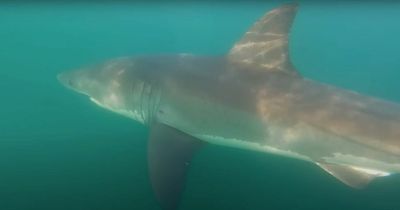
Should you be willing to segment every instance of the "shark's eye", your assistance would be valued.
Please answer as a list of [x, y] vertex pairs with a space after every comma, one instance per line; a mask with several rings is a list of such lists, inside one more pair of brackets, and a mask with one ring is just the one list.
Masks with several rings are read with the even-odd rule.
[[68, 84], [71, 86], [75, 85], [74, 84], [73, 80], [69, 79], [71, 80], [68, 80]]

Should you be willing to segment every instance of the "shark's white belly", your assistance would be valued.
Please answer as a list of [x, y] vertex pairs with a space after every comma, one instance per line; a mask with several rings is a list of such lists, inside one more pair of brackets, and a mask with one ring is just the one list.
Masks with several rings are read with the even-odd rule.
[[[333, 157], [324, 159], [328, 163], [347, 166], [357, 171], [376, 176], [387, 176], [394, 172], [398, 171], [400, 168], [400, 164], [390, 164], [375, 160], [370, 159], [363, 157], [358, 157], [350, 155], [345, 155], [338, 153]], [[194, 135], [198, 138], [212, 144], [231, 147], [241, 149], [263, 152], [276, 155], [298, 159], [317, 164], [319, 167], [320, 163], [316, 162], [309, 157], [289, 150], [284, 150], [274, 147], [266, 145], [262, 145], [257, 143], [247, 142], [242, 140], [234, 139], [226, 139], [222, 137], [206, 135]], [[368, 166], [359, 167], [359, 164], [362, 163], [367, 164]], [[381, 170], [386, 169], [388, 170]]]
[[203, 140], [212, 144], [231, 147], [248, 150], [263, 152], [279, 155], [307, 161], [312, 161], [310, 158], [304, 155], [299, 154], [293, 151], [288, 150], [284, 150], [270, 146], [257, 143], [253, 142], [249, 142], [244, 140], [234, 139], [230, 138], [230, 139], [217, 136], [198, 134], [197, 135], [193, 135], [197, 138]]

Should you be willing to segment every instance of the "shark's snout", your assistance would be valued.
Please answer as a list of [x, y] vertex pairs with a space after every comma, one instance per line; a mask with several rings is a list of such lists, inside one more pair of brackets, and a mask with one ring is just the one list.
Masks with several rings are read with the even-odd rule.
[[72, 81], [70, 76], [68, 75], [70, 74], [68, 74], [64, 72], [65, 73], [61, 73], [57, 75], [57, 80], [63, 85], [70, 88], [73, 87]]
[[86, 95], [90, 95], [96, 92], [96, 86], [92, 85], [94, 84], [94, 79], [90, 78], [87, 78], [86, 72], [84, 71], [78, 70], [80, 71], [69, 71], [60, 73], [56, 76], [58, 81], [65, 87], [72, 90]]
[[63, 84], [65, 80], [65, 74], [63, 73], [61, 73], [57, 75], [57, 80], [61, 83]]

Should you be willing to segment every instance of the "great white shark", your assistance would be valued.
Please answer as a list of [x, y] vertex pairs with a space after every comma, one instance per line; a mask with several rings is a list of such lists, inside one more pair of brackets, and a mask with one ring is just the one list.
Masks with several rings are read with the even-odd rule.
[[297, 3], [284, 5], [269, 12], [253, 25], [225, 56], [215, 57], [186, 54], [153, 56], [125, 57], [113, 59], [100, 64], [74, 71], [59, 74], [58, 79], [66, 87], [86, 95], [96, 104], [111, 111], [133, 119], [149, 126], [148, 161], [151, 184], [157, 199], [163, 208], [170, 210], [178, 208], [179, 200], [183, 189], [185, 175], [192, 156], [204, 143], [209, 143], [275, 154], [314, 163], [347, 185], [361, 189], [375, 178], [400, 172], [400, 105], [308, 79], [302, 76], [291, 63], [288, 51], [288, 35], [297, 10]]

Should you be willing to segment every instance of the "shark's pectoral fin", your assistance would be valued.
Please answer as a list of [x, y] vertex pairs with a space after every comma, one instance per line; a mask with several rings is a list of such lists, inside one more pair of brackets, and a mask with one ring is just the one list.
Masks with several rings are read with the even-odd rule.
[[155, 123], [151, 128], [148, 149], [148, 159], [150, 180], [156, 197], [163, 209], [168, 210], [173, 210], [177, 208], [184, 185], [186, 172], [194, 152], [202, 145], [201, 141], [175, 129], [163, 124]]
[[347, 166], [333, 164], [323, 163], [318, 163], [318, 165], [331, 175], [335, 177], [342, 182], [354, 188], [361, 189], [368, 185], [371, 181], [377, 177], [384, 176], [388, 175], [388, 173], [381, 172], [369, 171], [364, 169]]
[[288, 35], [297, 11], [297, 4], [295, 3], [284, 5], [269, 12], [253, 25], [240, 41], [237, 42], [230, 51], [228, 57], [230, 62], [258, 67], [252, 69], [258, 69], [264, 71], [277, 71], [286, 72], [292, 74], [297, 74], [297, 73], [289, 59], [288, 42]]

